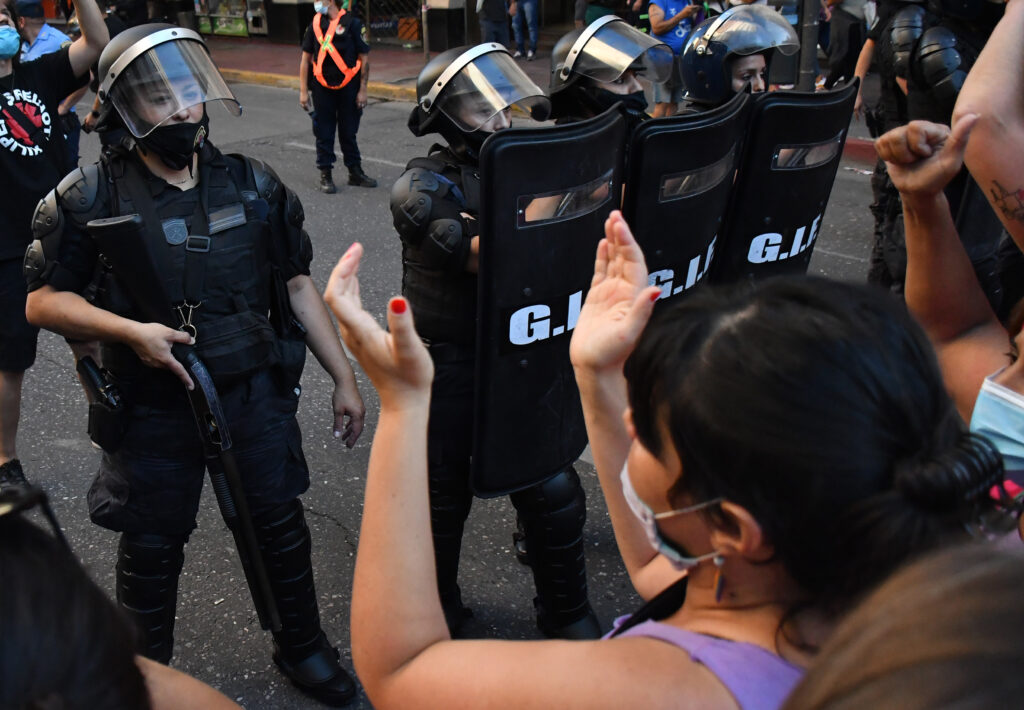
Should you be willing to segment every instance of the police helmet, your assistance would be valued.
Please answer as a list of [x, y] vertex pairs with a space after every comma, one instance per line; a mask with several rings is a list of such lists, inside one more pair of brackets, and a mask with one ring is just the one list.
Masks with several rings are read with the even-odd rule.
[[654, 83], [662, 83], [668, 79], [672, 70], [674, 57], [670, 46], [638, 30], [615, 15], [607, 15], [597, 19], [587, 27], [572, 31], [558, 40], [552, 52], [549, 94], [553, 95], [572, 85], [582, 76], [600, 83], [614, 82], [628, 69], [644, 75]]
[[208, 50], [200, 35], [191, 30], [168, 24], [156, 23], [132, 27], [116, 35], [103, 50], [98, 63], [99, 88], [97, 93], [101, 103], [98, 127], [107, 128], [115, 123], [115, 112], [135, 138], [143, 138], [180, 111], [202, 103], [219, 100], [232, 115], [241, 114], [241, 106], [210, 59]]
[[538, 120], [546, 119], [550, 109], [550, 102], [544, 93], [518, 66], [502, 45], [495, 43], [486, 43], [471, 47], [460, 47], [444, 52], [426, 65], [417, 78], [417, 102], [420, 109], [429, 116], [441, 113], [463, 132], [470, 133], [483, 127], [498, 113], [517, 105]]
[[[740, 5], [730, 8], [720, 15], [706, 20], [692, 32], [683, 49], [681, 62], [683, 82], [687, 89], [686, 98], [696, 102], [714, 105], [722, 104], [732, 95], [731, 78], [728, 74], [730, 57], [765, 53], [775, 50], [790, 56], [799, 50], [799, 40], [793, 28], [781, 14], [767, 5]], [[770, 55], [766, 55], [766, 66], [770, 61]]]

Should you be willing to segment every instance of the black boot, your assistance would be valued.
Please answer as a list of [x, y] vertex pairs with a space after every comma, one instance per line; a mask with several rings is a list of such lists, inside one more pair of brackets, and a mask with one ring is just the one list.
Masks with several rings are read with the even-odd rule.
[[510, 495], [525, 535], [525, 546], [527, 561], [533, 573], [537, 596], [534, 602], [537, 612], [537, 626], [542, 633], [549, 637], [572, 639], [591, 639], [601, 637], [600, 625], [588, 601], [583, 539], [582, 534], [586, 516], [585, 497], [576, 472], [570, 467], [542, 483]]
[[516, 530], [513, 534], [513, 541], [512, 550], [517, 561], [521, 564], [529, 566], [529, 559], [527, 550], [526, 533], [521, 519], [517, 514], [516, 523]]
[[356, 696], [356, 687], [353, 680], [340, 664], [340, 654], [330, 644], [321, 628], [310, 556], [311, 541], [301, 502], [296, 499], [256, 518], [254, 522], [273, 594], [281, 617], [282, 630], [274, 633], [274, 662], [296, 687], [319, 702], [332, 706], [343, 706]]
[[173, 650], [173, 635], [178, 582], [183, 563], [183, 549], [187, 536], [167, 536], [152, 534], [135, 534], [123, 533], [120, 540], [116, 568], [116, 596], [118, 603], [134, 622], [140, 634], [139, 653], [146, 657], [164, 664], [170, 661]]
[[19, 486], [27, 486], [28, 483], [19, 460], [17, 459], [11, 459], [0, 466], [0, 491], [10, 487]]
[[378, 185], [377, 181], [367, 176], [359, 164], [349, 167], [349, 175], [348, 184], [352, 186], [357, 186], [361, 187], [374, 188]]
[[320, 168], [320, 180], [318, 188], [321, 191], [328, 194], [334, 194], [337, 190], [332, 178], [332, 172], [331, 168]]

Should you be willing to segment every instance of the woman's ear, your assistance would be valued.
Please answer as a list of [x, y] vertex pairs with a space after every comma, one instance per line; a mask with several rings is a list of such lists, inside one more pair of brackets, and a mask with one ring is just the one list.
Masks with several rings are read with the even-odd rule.
[[746, 508], [725, 500], [720, 505], [722, 515], [726, 520], [726, 524], [714, 527], [711, 533], [711, 541], [713, 549], [733, 554], [757, 562], [767, 561], [775, 555], [774, 547], [767, 539], [761, 525]]

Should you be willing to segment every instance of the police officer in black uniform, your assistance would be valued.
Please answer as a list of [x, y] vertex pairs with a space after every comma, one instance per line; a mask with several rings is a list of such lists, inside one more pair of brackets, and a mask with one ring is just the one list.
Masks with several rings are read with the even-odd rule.
[[673, 54], [669, 46], [636, 29], [615, 15], [605, 15], [586, 27], [574, 30], [561, 37], [552, 49], [550, 82], [548, 93], [552, 103], [552, 117], [559, 123], [573, 122], [599, 115], [612, 106], [621, 102], [631, 129], [647, 118], [647, 102], [640, 77], [657, 84], [666, 81], [673, 68]]
[[[412, 160], [391, 191], [391, 210], [403, 246], [403, 293], [412, 305], [420, 335], [426, 342], [434, 364], [428, 444], [432, 528], [439, 593], [451, 631], [457, 632], [469, 612], [462, 604], [457, 578], [463, 528], [471, 506], [470, 464], [473, 436], [474, 375], [479, 239], [477, 223], [480, 195], [478, 161], [480, 148], [489, 134], [508, 126], [513, 103], [544, 119], [550, 106], [542, 91], [521, 71], [502, 45], [490, 43], [444, 51], [425, 66], [417, 80], [417, 104], [409, 119], [409, 129], [418, 136], [439, 132], [448, 145], [434, 145], [427, 157]], [[538, 628], [549, 637], [594, 638], [600, 634], [599, 624], [588, 602], [582, 534], [586, 501], [577, 475], [571, 466], [552, 474], [535, 486], [510, 494], [525, 535], [525, 559], [534, 574]]]
[[[274, 661], [301, 690], [324, 703], [340, 705], [354, 698], [355, 687], [320, 625], [310, 557], [311, 541], [299, 496], [310, 483], [295, 415], [306, 343], [335, 381], [333, 404], [335, 433], [351, 446], [361, 431], [364, 410], [352, 372], [309, 273], [311, 249], [299, 200], [267, 165], [243, 156], [221, 154], [208, 140], [207, 102], [219, 100], [237, 115], [241, 109], [211, 61], [199, 34], [169, 25], [141, 25], [118, 34], [100, 56], [100, 129], [127, 128], [129, 144], [106, 154], [102, 162], [72, 172], [38, 206], [34, 220], [35, 241], [25, 256], [30, 321], [73, 338], [102, 341], [102, 360], [123, 397], [124, 411], [109, 411], [96, 431], [105, 452], [87, 500], [93, 522], [121, 533], [116, 572], [117, 602], [141, 629], [142, 654], [165, 663], [171, 659], [176, 598], [184, 546], [194, 526], [207, 461], [185, 390], [193, 383], [171, 352], [171, 344], [193, 341], [218, 387], [260, 548], [283, 627], [274, 634]], [[138, 213], [145, 224], [144, 244], [131, 246], [149, 259], [181, 319], [180, 331], [148, 320], [122, 276], [85, 228], [90, 219]]]
[[[949, 125], [957, 96], [970, 69], [1002, 14], [1003, 5], [982, 0], [929, 0], [927, 10], [917, 6], [904, 7], [894, 16], [892, 35], [897, 76], [907, 83], [907, 120], [924, 120]], [[964, 168], [944, 189], [960, 235], [978, 278], [994, 310], [1003, 317], [1011, 302], [1004, 303], [1001, 272], [1020, 260], [1020, 252], [1012, 242], [1005, 238], [1001, 225], [982, 191]], [[902, 281], [906, 267], [905, 244], [902, 237], [902, 224], [899, 220], [888, 252], [895, 255], [896, 277]], [[1000, 242], [1004, 240], [1004, 251], [1000, 255]]]

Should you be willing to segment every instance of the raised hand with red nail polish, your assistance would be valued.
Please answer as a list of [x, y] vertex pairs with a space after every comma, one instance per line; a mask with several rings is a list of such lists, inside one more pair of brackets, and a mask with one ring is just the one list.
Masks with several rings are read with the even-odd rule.
[[403, 297], [392, 297], [388, 307], [388, 331], [384, 330], [373, 317], [363, 309], [359, 293], [358, 270], [363, 252], [362, 246], [356, 242], [346, 252], [332, 271], [323, 298], [338, 320], [340, 333], [346, 345], [359, 362], [377, 390], [380, 397], [382, 410], [393, 407], [426, 406], [429, 402], [433, 365], [426, 349], [415, 330], [412, 313]]

